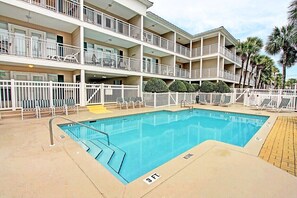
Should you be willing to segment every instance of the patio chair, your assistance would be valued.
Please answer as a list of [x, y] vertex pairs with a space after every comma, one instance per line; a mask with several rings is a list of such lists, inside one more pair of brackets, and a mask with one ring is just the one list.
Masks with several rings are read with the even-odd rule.
[[72, 54], [66, 55], [64, 58], [65, 63], [66, 61], [79, 63], [77, 59], [77, 57], [80, 52], [77, 52]]
[[78, 109], [78, 105], [76, 104], [74, 99], [72, 98], [67, 98], [69, 99], [65, 99], [65, 112], [66, 110], [65, 114], [68, 115], [69, 110], [73, 109], [72, 110], [77, 112], [77, 114], [79, 110]]
[[291, 101], [291, 99], [289, 98], [282, 98], [280, 104], [276, 107], [272, 107], [271, 109], [276, 112], [280, 112], [284, 110], [285, 109], [293, 111], [293, 109], [290, 109], [288, 108]]
[[65, 105], [65, 101], [62, 99], [54, 99], [53, 101], [53, 105], [52, 109], [53, 111], [53, 115], [57, 114], [56, 113], [56, 110], [59, 109], [61, 109], [63, 113], [67, 114], [68, 110], [67, 112], [67, 106]]
[[217, 106], [221, 103], [221, 95], [215, 95], [214, 99], [212, 103], [212, 105]]
[[207, 102], [206, 97], [205, 95], [199, 95], [199, 104], [204, 105], [208, 104], [208, 100]]
[[46, 111], [53, 116], [54, 114], [53, 108], [52, 108], [50, 104], [50, 100], [39, 99], [41, 100], [36, 100], [36, 105], [39, 109], [39, 116], [41, 119], [41, 112]]
[[23, 121], [24, 117], [24, 112], [25, 112], [35, 111], [35, 115], [37, 119], [38, 117], [39, 119], [40, 111], [39, 107], [36, 106], [36, 101], [34, 100], [24, 100], [22, 101], [21, 102], [21, 116]]
[[227, 107], [231, 105], [231, 96], [226, 96], [222, 97], [224, 98], [220, 104], [218, 105], [220, 106]]
[[126, 100], [128, 103], [128, 107], [132, 106], [133, 110], [135, 107], [135, 98], [134, 97], [130, 97]]
[[123, 98], [120, 97], [116, 99], [117, 106], [121, 107], [120, 108], [121, 110], [123, 106], [127, 108], [125, 109], [128, 109], [128, 102], [123, 99]]
[[135, 105], [139, 104], [138, 105], [140, 109], [141, 106], [144, 106], [145, 108], [146, 104], [145, 101], [142, 100], [142, 97], [136, 97], [135, 100]]
[[257, 105], [251, 108], [254, 110], [262, 110], [269, 107], [269, 103], [270, 105], [272, 100], [268, 98], [265, 98], [260, 105]]

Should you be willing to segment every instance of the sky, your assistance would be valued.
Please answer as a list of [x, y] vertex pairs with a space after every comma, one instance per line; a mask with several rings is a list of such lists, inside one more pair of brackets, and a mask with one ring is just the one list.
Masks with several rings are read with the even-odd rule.
[[[148, 10], [192, 34], [203, 32], [217, 27], [224, 26], [234, 37], [243, 41], [250, 36], [256, 36], [262, 38], [263, 42], [266, 43], [268, 36], [272, 31], [275, 26], [279, 27], [287, 23], [287, 13], [289, 4], [293, 0], [150, 0], [155, 4]], [[297, 78], [297, 64], [294, 67], [287, 69], [287, 78]], [[279, 56], [271, 56], [275, 61], [275, 63], [282, 72], [281, 67], [277, 61], [279, 60]]]

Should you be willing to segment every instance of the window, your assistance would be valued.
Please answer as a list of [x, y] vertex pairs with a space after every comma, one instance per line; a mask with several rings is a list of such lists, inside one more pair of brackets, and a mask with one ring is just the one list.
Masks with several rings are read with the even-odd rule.
[[0, 70], [0, 80], [9, 80], [10, 78], [10, 73], [9, 72], [4, 70]]
[[122, 85], [122, 80], [114, 80], [114, 84], [117, 85]]

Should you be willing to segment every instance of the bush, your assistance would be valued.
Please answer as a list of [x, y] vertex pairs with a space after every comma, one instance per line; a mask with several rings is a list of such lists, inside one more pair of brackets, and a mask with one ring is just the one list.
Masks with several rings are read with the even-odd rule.
[[183, 82], [186, 87], [188, 93], [189, 92], [195, 92], [195, 89], [192, 84], [189, 83], [184, 81], [185, 82]]
[[176, 80], [169, 86], [169, 90], [175, 92], [187, 92], [187, 88], [185, 84], [181, 81], [180, 80]]
[[222, 81], [218, 81], [215, 85], [215, 91], [219, 93], [229, 93], [231, 92], [230, 88], [226, 83]]
[[158, 93], [163, 92], [167, 92], [169, 91], [167, 85], [163, 80], [155, 78], [151, 78], [146, 84], [144, 90], [146, 92], [154, 92]]
[[196, 93], [197, 92], [200, 90], [200, 85], [195, 83], [192, 84], [192, 85]]
[[215, 90], [215, 84], [209, 81], [203, 81], [201, 85], [200, 90], [202, 92], [208, 93], [216, 91]]

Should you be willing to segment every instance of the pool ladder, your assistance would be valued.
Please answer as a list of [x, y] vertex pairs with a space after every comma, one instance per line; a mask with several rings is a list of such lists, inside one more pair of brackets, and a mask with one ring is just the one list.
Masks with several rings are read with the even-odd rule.
[[193, 109], [193, 105], [189, 105], [191, 104], [186, 101], [188, 100], [181, 100], [181, 108], [184, 108], [182, 107], [186, 108]]

